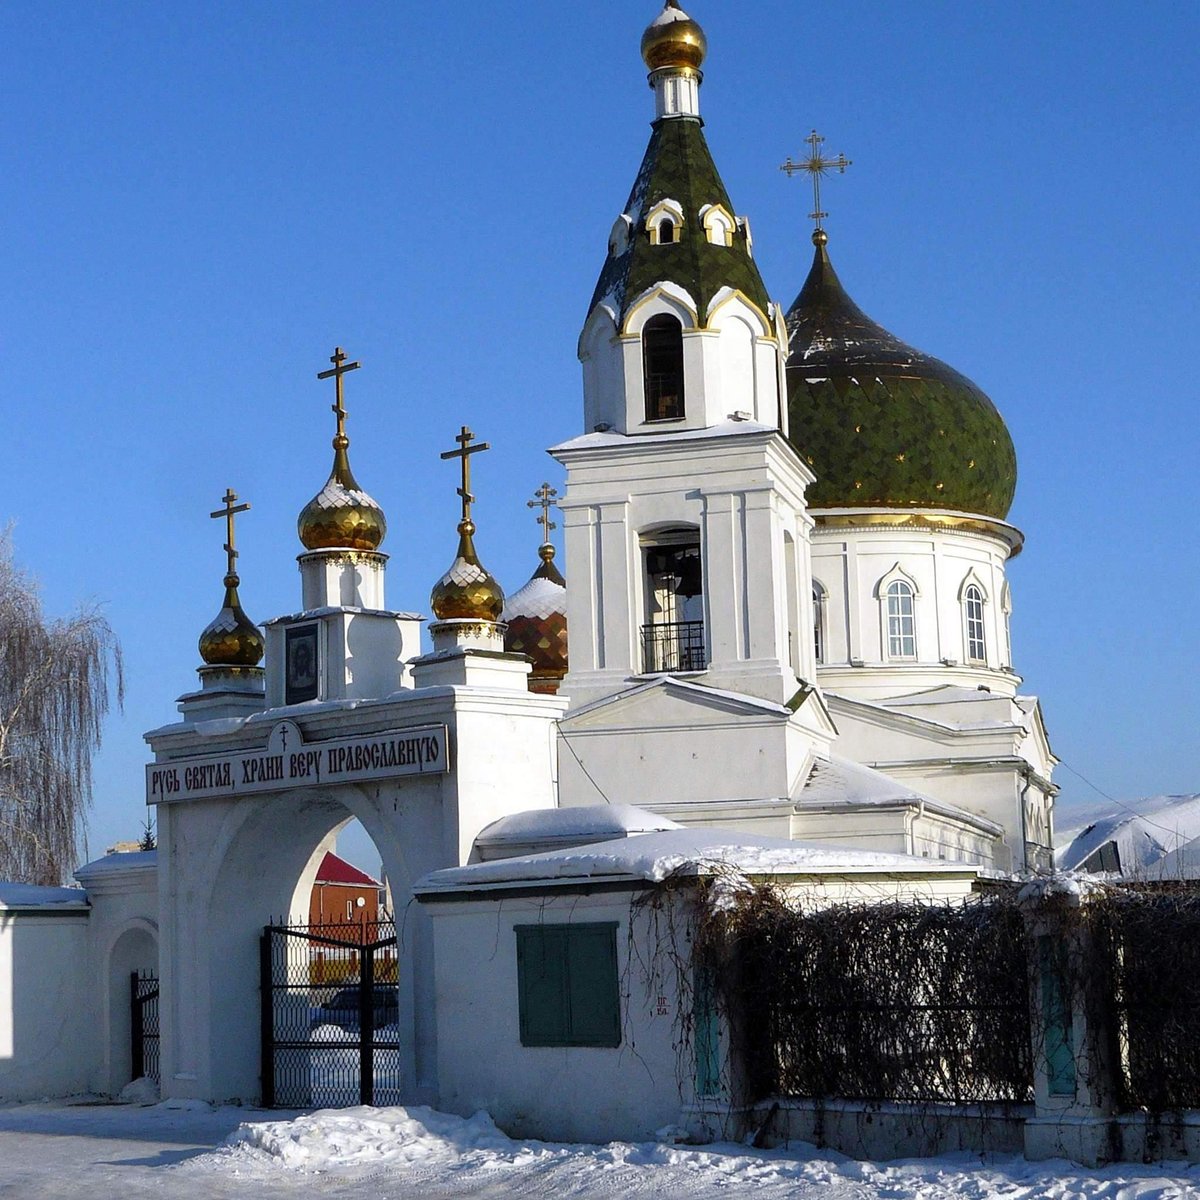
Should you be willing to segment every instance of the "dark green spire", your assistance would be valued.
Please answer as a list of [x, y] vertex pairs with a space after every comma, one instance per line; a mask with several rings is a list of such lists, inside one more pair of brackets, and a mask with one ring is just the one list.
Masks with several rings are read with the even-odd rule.
[[[739, 224], [731, 246], [709, 243], [700, 215], [702, 208], [720, 205], [732, 216], [736, 214], [711, 155], [698, 117], [662, 117], [654, 123], [650, 142], [624, 212], [631, 222], [628, 244], [621, 253], [607, 258], [589, 308], [589, 314], [602, 300], [613, 308], [620, 328], [632, 302], [660, 282], [671, 282], [686, 290], [697, 303], [699, 326], [707, 325], [708, 304], [724, 286], [740, 290], [768, 317], [770, 300], [748, 245], [745, 229]], [[684, 220], [678, 241], [668, 245], [652, 245], [645, 224], [646, 217], [662, 200], [673, 200], [682, 207]]]

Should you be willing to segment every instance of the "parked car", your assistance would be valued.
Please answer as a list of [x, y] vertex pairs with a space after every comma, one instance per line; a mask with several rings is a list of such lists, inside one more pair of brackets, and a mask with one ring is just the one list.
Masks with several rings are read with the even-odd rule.
[[[329, 999], [312, 1010], [311, 1028], [316, 1028], [323, 1025], [333, 1025], [357, 1035], [360, 1027], [360, 1001], [361, 987], [342, 987], [335, 991]], [[375, 984], [373, 1000], [374, 1026], [376, 1030], [398, 1023], [398, 995], [394, 985]]]

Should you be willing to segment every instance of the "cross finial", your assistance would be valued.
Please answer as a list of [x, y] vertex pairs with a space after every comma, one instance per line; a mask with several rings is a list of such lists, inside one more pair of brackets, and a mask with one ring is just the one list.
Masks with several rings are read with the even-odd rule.
[[332, 369], [317, 373], [318, 380], [335, 378], [335, 404], [331, 407], [337, 418], [337, 431], [334, 443], [335, 447], [345, 448], [349, 443], [345, 433], [345, 419], [347, 414], [343, 402], [343, 378], [345, 374], [362, 366], [359, 361], [347, 362], [347, 356], [342, 348], [338, 346], [329, 361], [334, 364]]
[[550, 510], [557, 504], [553, 498], [557, 496], [557, 490], [551, 487], [548, 482], [544, 482], [535, 494], [535, 498], [527, 502], [527, 508], [541, 508], [537, 519], [543, 530], [543, 544], [551, 543], [550, 531], [556, 528], [556, 523], [550, 520]]
[[234, 586], [236, 582], [235, 560], [239, 556], [235, 546], [234, 515], [251, 509], [250, 503], [236, 504], [238, 495], [228, 487], [223, 498], [224, 507], [210, 514], [211, 518], [225, 518], [227, 525], [227, 539], [224, 548], [227, 554], [227, 577], [235, 582], [226, 586]]
[[815, 223], [815, 231], [823, 231], [822, 221], [829, 215], [821, 210], [820, 183], [822, 176], [835, 169], [840, 173], [844, 173], [845, 169], [853, 163], [840, 153], [836, 159], [823, 157], [820, 148], [825, 139], [814, 130], [803, 140], [810, 146], [809, 156], [800, 162], [794, 162], [790, 156], [780, 168], [790, 177], [799, 172], [806, 172], [810, 175], [814, 194], [814, 210], [808, 215]]
[[475, 434], [464, 424], [455, 439], [459, 445], [459, 449], [443, 452], [439, 456], [444, 460], [458, 457], [461, 461], [461, 486], [456, 490], [462, 501], [462, 511], [461, 520], [464, 524], [471, 520], [471, 505], [475, 498], [470, 491], [470, 455], [491, 449], [488, 443], [472, 444]]

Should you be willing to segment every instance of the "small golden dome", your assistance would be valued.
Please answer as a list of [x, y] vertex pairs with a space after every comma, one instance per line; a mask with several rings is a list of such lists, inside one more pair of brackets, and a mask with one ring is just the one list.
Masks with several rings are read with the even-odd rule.
[[302, 510], [297, 523], [299, 538], [306, 549], [352, 549], [370, 551], [377, 550], [386, 535], [386, 520], [382, 510], [375, 500], [360, 488], [350, 468], [347, 451], [349, 440], [343, 433], [333, 439], [335, 453], [332, 471], [324, 487]]
[[431, 594], [431, 609], [438, 620], [464, 619], [494, 622], [498, 620], [505, 604], [504, 593], [497, 581], [480, 563], [473, 544], [474, 523], [467, 518], [458, 525], [460, 540], [456, 560], [434, 587]]
[[218, 616], [205, 629], [199, 639], [199, 651], [202, 659], [208, 666], [257, 666], [266, 651], [262, 633], [242, 609], [237, 590], [239, 580], [237, 574], [229, 574], [224, 579], [226, 589], [224, 604]]
[[699, 69], [707, 54], [707, 41], [701, 26], [686, 14], [674, 0], [668, 0], [662, 12], [644, 33], [641, 42], [641, 54], [648, 68], [652, 71], [664, 68], [676, 68]]

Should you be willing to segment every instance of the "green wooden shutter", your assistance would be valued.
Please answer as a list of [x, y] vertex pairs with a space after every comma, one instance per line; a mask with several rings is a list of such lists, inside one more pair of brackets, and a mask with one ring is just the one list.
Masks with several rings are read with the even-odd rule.
[[567, 980], [569, 1000], [570, 1026], [569, 1032], [572, 1045], [616, 1047], [621, 1043], [615, 933], [617, 925], [613, 924], [571, 927], [567, 941]]
[[581, 1046], [614, 1047], [620, 1045], [620, 1013], [616, 953], [616, 922], [573, 925], [561, 924], [516, 926], [518, 973], [520, 1038], [523, 1046]]

